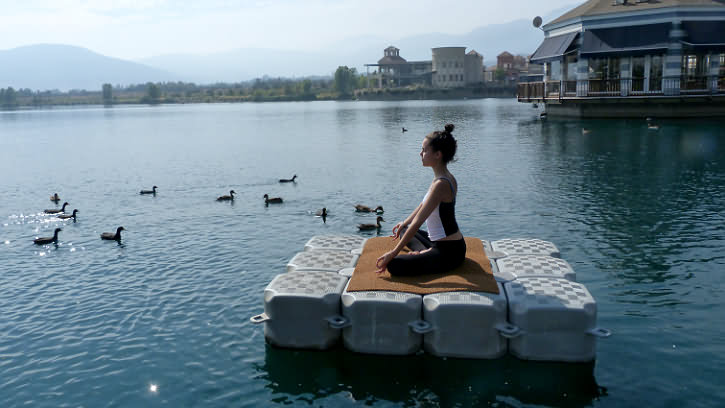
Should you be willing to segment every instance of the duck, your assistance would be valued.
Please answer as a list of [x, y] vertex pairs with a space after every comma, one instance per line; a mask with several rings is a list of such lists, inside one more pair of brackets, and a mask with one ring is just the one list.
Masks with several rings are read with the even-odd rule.
[[647, 125], [648, 130], [659, 130], [659, 125], [653, 123], [653, 119], [650, 117], [646, 117]]
[[60, 201], [60, 198], [58, 194], [57, 193], [53, 193], [55, 194], [50, 196], [50, 201], [57, 203]]
[[545, 112], [541, 112], [539, 116], [541, 120], [546, 120], [548, 116], [549, 115]]
[[316, 211], [315, 214], [317, 216], [326, 217], [328, 214], [326, 208], [322, 208], [322, 209]]
[[586, 128], [582, 128], [582, 134], [585, 135], [590, 134], [591, 132], [591, 130]]
[[385, 222], [385, 221], [382, 216], [378, 216], [376, 219], [376, 224], [359, 224], [357, 228], [361, 231], [378, 230], [381, 228], [380, 222]]
[[236, 194], [234, 190], [230, 190], [230, 194], [228, 195], [224, 195], [220, 196], [215, 200], [220, 201], [229, 201], [229, 200], [233, 201], [234, 199], [234, 194]]
[[403, 133], [409, 131], [404, 127], [402, 127], [402, 131]]
[[60, 228], [55, 228], [53, 237], [41, 237], [34, 239], [34, 244], [41, 245], [43, 245], [51, 243], [57, 243], [58, 237], [58, 233], [63, 230]]
[[76, 209], [74, 209], [72, 213], [73, 214], [59, 214], [57, 217], [57, 218], [62, 219], [70, 219], [70, 218], [74, 219], [75, 222], [76, 218], [76, 215], [79, 211]]
[[142, 195], [153, 194], [151, 195], [156, 195], [156, 189], [158, 188], [155, 184], [152, 188], [152, 190], [142, 190], [138, 193]]
[[274, 203], [282, 203], [283, 201], [284, 200], [280, 197], [273, 197], [271, 198], [267, 195], [269, 194], [264, 194], [265, 204]]
[[279, 179], [279, 182], [282, 183], [294, 182], [297, 176], [296, 174], [290, 179]]
[[377, 206], [374, 210], [370, 207], [358, 204], [359, 205], [355, 205], [355, 211], [358, 212], [364, 212], [369, 213], [374, 212], [378, 214], [380, 214], [384, 213], [383, 207], [381, 206]]
[[121, 226], [117, 228], [116, 233], [105, 232], [100, 235], [102, 240], [113, 240], [120, 241], [121, 239], [121, 231], [125, 230], [126, 229], [122, 226]]
[[66, 206], [70, 203], [66, 202], [64, 202], [64, 203], [61, 208], [62, 209], [46, 209], [45, 208], [44, 213], [49, 214], [53, 214], [64, 213], [65, 211]]

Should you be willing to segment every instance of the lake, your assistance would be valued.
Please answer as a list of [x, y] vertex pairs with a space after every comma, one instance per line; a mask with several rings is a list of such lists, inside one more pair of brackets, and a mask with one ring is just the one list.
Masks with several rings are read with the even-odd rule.
[[[719, 406], [725, 398], [725, 125], [723, 120], [661, 120], [659, 130], [648, 130], [645, 120], [539, 120], [537, 110], [511, 99], [450, 101], [265, 103], [98, 107], [0, 112], [0, 407], [206, 406], [453, 406]], [[418, 205], [433, 175], [420, 165], [420, 144], [426, 133], [454, 122], [459, 159], [448, 167], [458, 178], [457, 218], [463, 234], [489, 240], [528, 237], [553, 241], [598, 302], [598, 324], [614, 334], [598, 342], [595, 364], [536, 363], [509, 357], [497, 360], [442, 359], [423, 354], [405, 357], [366, 356], [339, 349], [327, 352], [283, 350], [266, 346], [262, 328], [248, 321], [263, 310], [262, 290], [314, 234], [358, 234], [356, 224], [375, 220], [352, 210], [355, 204], [385, 207], [383, 235]], [[79, 211], [76, 223], [43, 214], [45, 208], [60, 208], [48, 200], [54, 192]], [[35, 246], [32, 239], [50, 235], [61, 226], [58, 245]], [[113, 232], [119, 225], [127, 228], [120, 242], [100, 240], [101, 232]], [[262, 195], [283, 196], [284, 204], [266, 207]], [[233, 189], [238, 193], [233, 203], [214, 200]], [[324, 206], [330, 211], [325, 223], [313, 213]], [[157, 196], [137, 194], [157, 184]], [[297, 183], [277, 183], [296, 174]]]

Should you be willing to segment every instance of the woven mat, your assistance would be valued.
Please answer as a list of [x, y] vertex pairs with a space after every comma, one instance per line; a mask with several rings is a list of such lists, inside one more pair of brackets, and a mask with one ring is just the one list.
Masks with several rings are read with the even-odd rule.
[[[465, 261], [461, 266], [447, 273], [399, 277], [392, 277], [387, 270], [379, 275], [374, 271], [378, 270], [375, 265], [377, 258], [395, 246], [392, 237], [373, 237], [366, 242], [347, 289], [349, 291], [385, 291], [406, 292], [418, 294], [425, 294], [455, 291], [467, 291], [499, 293], [497, 285], [492, 273], [490, 262], [484, 251], [483, 244], [479, 238], [465, 237], [467, 249]], [[406, 247], [402, 253], [408, 252]]]

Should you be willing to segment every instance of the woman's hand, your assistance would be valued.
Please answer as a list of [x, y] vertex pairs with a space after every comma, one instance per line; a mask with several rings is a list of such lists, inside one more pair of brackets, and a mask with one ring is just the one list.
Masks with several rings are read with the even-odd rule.
[[395, 257], [395, 253], [393, 251], [389, 251], [378, 258], [376, 262], [376, 267], [379, 269], [375, 272], [379, 274], [380, 274], [384, 272], [387, 268], [387, 264]]
[[395, 225], [392, 230], [394, 240], [399, 239], [400, 237], [401, 230], [404, 226], [404, 224], [402, 222]]

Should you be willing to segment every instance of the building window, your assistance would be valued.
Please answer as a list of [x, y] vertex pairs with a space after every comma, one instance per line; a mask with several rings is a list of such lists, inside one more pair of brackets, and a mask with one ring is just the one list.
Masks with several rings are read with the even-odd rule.
[[649, 91], [662, 91], [663, 62], [664, 58], [660, 55], [655, 55], [651, 57], [651, 60], [649, 78]]
[[567, 81], [575, 81], [577, 78], [578, 59], [577, 55], [569, 55], [566, 57], [565, 68], [565, 77]]
[[600, 80], [608, 80], [619, 79], [620, 75], [619, 65], [621, 60], [617, 57], [612, 57], [610, 58], [593, 58], [589, 59], [589, 79]]
[[707, 83], [706, 79], [709, 63], [709, 57], [705, 55], [686, 54], [688, 55], [683, 55], [682, 68], [681, 89], [692, 90], [707, 89]]
[[644, 92], [645, 68], [645, 59], [642, 55], [641, 57], [632, 57], [632, 91], [637, 92]]
[[682, 70], [682, 74], [688, 77], [703, 76], [707, 75], [708, 64], [709, 60], [708, 56], [704, 55], [696, 55], [691, 54], [687, 55], [683, 55]]

